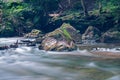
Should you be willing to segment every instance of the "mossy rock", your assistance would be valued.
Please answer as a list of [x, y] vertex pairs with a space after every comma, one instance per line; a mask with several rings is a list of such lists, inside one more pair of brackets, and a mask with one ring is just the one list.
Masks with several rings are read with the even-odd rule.
[[81, 35], [78, 31], [78, 29], [77, 31], [74, 27], [67, 23], [63, 23], [61, 27], [59, 28], [58, 28], [52, 32], [51, 32], [45, 35], [47, 36], [44, 37], [53, 37], [57, 39], [57, 40], [61, 40], [61, 39], [69, 41], [74, 41], [76, 43], [81, 43]]
[[30, 32], [34, 34], [38, 34], [42, 31], [35, 29], [34, 29]]
[[44, 38], [46, 38], [42, 41], [42, 45], [39, 46], [40, 49], [48, 50], [52, 51], [50, 50], [57, 51], [71, 51], [76, 49], [76, 47], [75, 42], [76, 44], [78, 40], [79, 43], [81, 40], [81, 36], [74, 27], [73, 28], [70, 24], [64, 23], [63, 24], [60, 28], [59, 28], [47, 34], [46, 34]]
[[120, 43], [120, 32], [118, 31], [108, 31], [104, 33], [101, 38], [101, 41], [107, 43]]
[[96, 39], [100, 38], [100, 34], [101, 34], [99, 29], [97, 29], [97, 28], [92, 26], [88, 26], [88, 27], [83, 35], [82, 36], [83, 41], [84, 40], [88, 39], [86, 40], [98, 40]]
[[39, 34], [42, 33], [40, 30], [34, 29], [29, 33], [24, 35], [24, 37], [29, 38], [35, 38], [39, 37]]

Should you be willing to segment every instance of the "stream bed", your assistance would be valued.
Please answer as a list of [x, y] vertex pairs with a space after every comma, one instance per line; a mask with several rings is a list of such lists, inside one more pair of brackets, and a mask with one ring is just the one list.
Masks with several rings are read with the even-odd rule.
[[[75, 55], [67, 55], [67, 53], [63, 54], [60, 54], [56, 52], [56, 55], [55, 52], [49, 52], [41, 50], [40, 51], [37, 47], [33, 47], [19, 46], [20, 47], [15, 49], [1, 50], [0, 53], [0, 80], [120, 80], [120, 59], [111, 59], [96, 57], [89, 56], [85, 56], [77, 55], [79, 54], [77, 50], [72, 53]], [[7, 45], [17, 42], [15, 41], [22, 38], [0, 38], [0, 45]], [[83, 50], [82, 49], [82, 53], [84, 53], [84, 54], [89, 51]], [[76, 56], [74, 53], [78, 53]]]

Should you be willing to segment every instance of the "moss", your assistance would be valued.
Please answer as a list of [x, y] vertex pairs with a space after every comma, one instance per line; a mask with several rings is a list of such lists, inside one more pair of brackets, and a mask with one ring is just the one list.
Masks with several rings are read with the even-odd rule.
[[32, 33], [37, 35], [37, 34], [41, 33], [41, 31], [36, 29], [34, 29], [30, 32]]
[[68, 31], [67, 32], [66, 28], [62, 28], [62, 32], [66, 39], [68, 40], [72, 40], [72, 38]]

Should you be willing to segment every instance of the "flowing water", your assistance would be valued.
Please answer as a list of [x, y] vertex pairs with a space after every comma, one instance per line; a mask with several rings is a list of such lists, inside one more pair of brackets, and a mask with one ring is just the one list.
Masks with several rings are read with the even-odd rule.
[[[83, 54], [83, 53], [87, 55], [88, 51], [87, 50], [77, 51], [73, 51], [72, 53], [68, 54], [66, 52], [64, 53], [50, 52], [40, 50], [39, 51], [37, 47], [33, 47], [19, 46], [20, 47], [15, 49], [1, 50], [0, 53], [0, 80], [120, 80], [120, 59], [112, 59], [98, 58], [100, 57], [95, 58], [88, 55], [89, 56], [81, 56], [78, 54]], [[15, 42], [15, 41], [20, 38], [0, 38], [0, 45], [8, 45]]]

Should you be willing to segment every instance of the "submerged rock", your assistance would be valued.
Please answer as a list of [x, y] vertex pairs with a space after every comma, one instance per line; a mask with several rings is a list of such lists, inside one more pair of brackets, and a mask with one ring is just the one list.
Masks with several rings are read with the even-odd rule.
[[[96, 67], [94, 68], [84, 68], [80, 69], [80, 72], [85, 75], [81, 75], [83, 76], [79, 78], [82, 80], [105, 80], [114, 75], [112, 72], [110, 72], [103, 70], [95, 68], [98, 66], [95, 64], [91, 64]], [[90, 66], [89, 64], [88, 66]]]
[[52, 51], [50, 50], [57, 51], [62, 51], [67, 50], [68, 51], [77, 49], [76, 48], [75, 43], [80, 43], [81, 41], [81, 36], [74, 27], [73, 27], [69, 24], [63, 23], [63, 25], [59, 28], [55, 30], [54, 31], [49, 33], [45, 35], [44, 40], [43, 39], [41, 46], [40, 44], [39, 49], [49, 50]]

